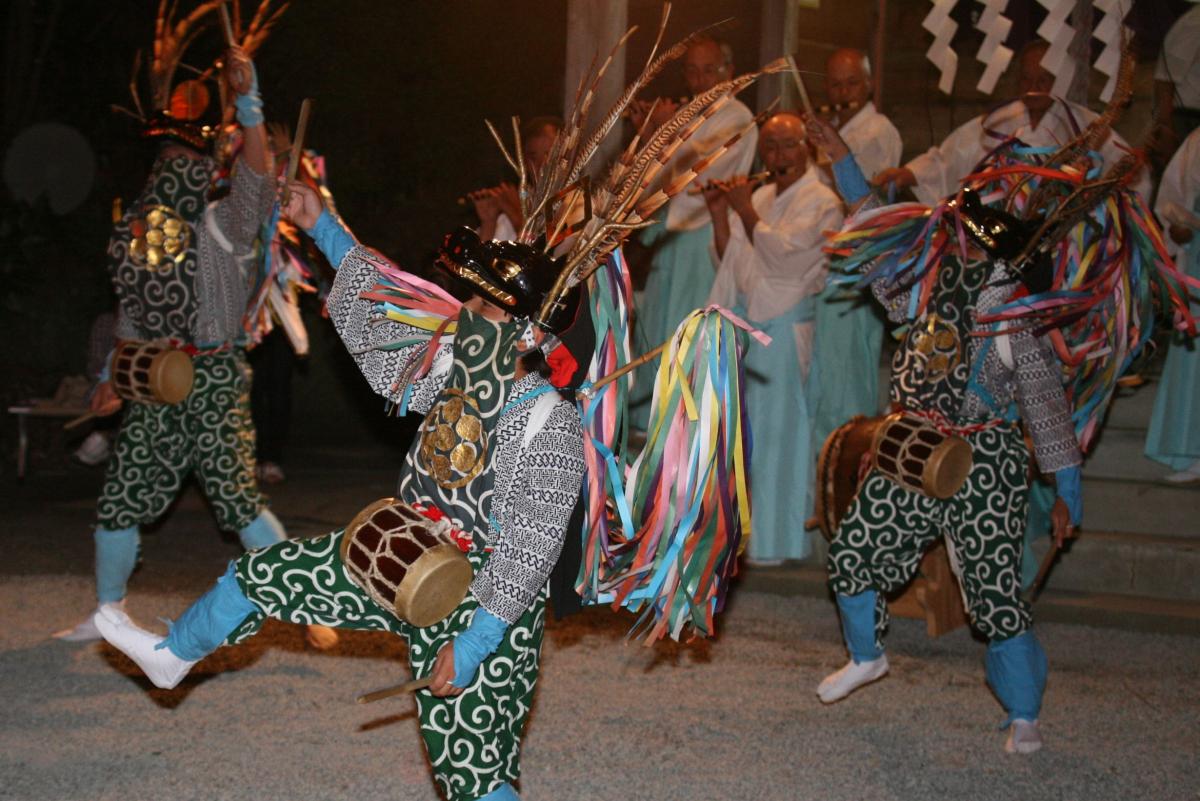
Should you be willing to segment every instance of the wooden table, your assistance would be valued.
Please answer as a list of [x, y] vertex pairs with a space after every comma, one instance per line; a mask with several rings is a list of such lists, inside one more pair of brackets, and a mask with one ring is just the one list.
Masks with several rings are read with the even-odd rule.
[[18, 429], [17, 472], [18, 479], [23, 479], [26, 471], [29, 443], [27, 423], [28, 418], [47, 419], [73, 419], [88, 412], [87, 407], [64, 406], [52, 404], [44, 400], [33, 400], [26, 403], [18, 404], [8, 407], [8, 412], [16, 416]]

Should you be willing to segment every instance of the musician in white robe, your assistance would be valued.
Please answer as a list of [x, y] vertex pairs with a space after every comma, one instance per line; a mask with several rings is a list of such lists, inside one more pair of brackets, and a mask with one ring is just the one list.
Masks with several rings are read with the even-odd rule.
[[[1055, 77], [1040, 64], [1049, 44], [1036, 40], [1022, 51], [1019, 58], [1018, 98], [988, 113], [972, 119], [952, 132], [943, 142], [898, 168], [884, 170], [873, 177], [871, 182], [878, 186], [893, 184], [896, 189], [911, 188], [921, 202], [932, 204], [958, 189], [962, 178], [970, 174], [981, 159], [1008, 138], [1016, 137], [1030, 147], [1058, 147], [1068, 142], [1098, 116], [1085, 107], [1050, 96]], [[1111, 132], [1100, 147], [1106, 170], [1126, 154], [1128, 146], [1116, 132]], [[1134, 188], [1149, 199], [1151, 186], [1149, 173], [1144, 167]]]
[[[668, 202], [664, 219], [644, 232], [640, 240], [654, 251], [642, 298], [637, 306], [635, 349], [642, 353], [665, 341], [691, 311], [704, 305], [715, 278], [707, 250], [713, 234], [708, 207], [701, 195], [681, 192]], [[692, 166], [702, 154], [709, 153], [751, 125], [751, 130], [705, 170], [702, 179], [724, 179], [749, 172], [754, 158], [757, 133], [752, 129], [753, 113], [741, 102], [733, 98], [704, 123], [673, 156], [663, 173], [664, 184]], [[692, 41], [684, 57], [684, 77], [690, 93], [696, 97], [733, 76], [732, 53], [728, 46], [703, 36]], [[631, 422], [635, 428], [645, 429], [649, 411], [655, 368], [649, 364], [637, 372], [630, 400]], [[632, 121], [639, 130], [647, 113], [652, 115], [647, 130], [653, 130], [673, 116], [679, 104], [669, 99], [659, 98], [655, 104], [642, 104], [632, 109]]]
[[747, 553], [751, 560], [761, 563], [806, 557], [812, 548], [804, 524], [810, 510], [815, 463], [808, 406], [808, 373], [813, 341], [816, 298], [825, 285], [826, 263], [823, 232], [839, 228], [843, 217], [839, 197], [820, 181], [816, 167], [811, 163], [804, 124], [794, 113], [780, 113], [767, 120], [759, 134], [759, 155], [774, 179], [754, 191], [745, 176], [709, 189], [703, 194], [713, 217], [712, 253], [717, 264], [717, 277], [708, 301], [733, 309], [773, 338], [769, 346], [750, 345], [744, 357], [746, 406], [754, 438], [750, 469], [754, 525]]
[[[880, 411], [879, 371], [884, 325], [877, 304], [852, 287], [827, 286], [817, 301], [815, 348], [813, 354], [813, 388], [820, 387], [820, 393], [809, 392], [810, 410], [813, 425], [813, 448], [819, 450], [832, 431], [857, 415], [872, 416]], [[850, 48], [836, 50], [827, 60], [825, 82], [827, 99], [834, 108], [831, 124], [835, 126], [865, 174], [870, 175], [898, 165], [903, 150], [900, 134], [888, 118], [877, 111], [871, 99], [873, 90], [869, 61], [863, 52]], [[823, 163], [819, 175], [824, 184], [837, 191], [828, 165]]]

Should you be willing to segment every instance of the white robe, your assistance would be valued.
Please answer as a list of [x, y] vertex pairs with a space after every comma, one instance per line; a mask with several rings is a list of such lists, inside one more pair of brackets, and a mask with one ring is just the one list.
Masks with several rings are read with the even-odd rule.
[[[838, 229], [842, 222], [841, 202], [836, 194], [820, 182], [816, 168], [811, 164], [805, 174], [779, 196], [773, 182], [754, 191], [752, 203], [760, 219], [754, 229], [752, 242], [747, 236], [740, 217], [730, 209], [730, 238], [723, 255], [717, 263], [717, 276], [708, 301], [730, 308], [742, 302], [750, 320], [764, 321], [780, 316], [808, 297], [820, 293], [826, 283], [827, 258], [822, 249], [825, 243], [824, 232]], [[795, 325], [796, 343], [802, 374], [807, 374], [812, 348], [814, 323], [810, 321]]]
[[[1154, 210], [1165, 228], [1174, 225], [1191, 228], [1196, 236], [1200, 236], [1200, 217], [1194, 210], [1196, 200], [1200, 195], [1200, 127], [1187, 137], [1169, 162], [1161, 177]], [[1166, 241], [1168, 249], [1181, 267], [1186, 264], [1185, 247], [1174, 242], [1167, 231]]]
[[[694, 164], [698, 159], [721, 145], [753, 123], [753, 113], [742, 103], [734, 98], [700, 126], [696, 132], [676, 151], [664, 172], [663, 185]], [[748, 174], [755, 157], [757, 141], [757, 129], [752, 127], [732, 147], [699, 176], [700, 180], [724, 179], [736, 174]], [[691, 231], [710, 223], [710, 218], [702, 194], [689, 194], [685, 189], [668, 202], [666, 226], [669, 231]]]
[[[865, 176], [870, 177], [885, 169], [896, 167], [900, 162], [903, 146], [899, 132], [889, 119], [877, 111], [872, 101], [867, 103], [840, 128], [839, 132]], [[819, 171], [820, 180], [827, 186], [834, 188], [831, 170], [826, 168]]]
[[1195, 110], [1200, 109], [1200, 27], [1200, 7], [1194, 7], [1178, 18], [1165, 37], [1155, 73], [1155, 80], [1173, 82], [1178, 103], [1182, 108]]
[[[958, 190], [962, 178], [972, 173], [979, 161], [1005, 139], [1013, 135], [1031, 147], [1062, 146], [1076, 135], [1071, 123], [1072, 114], [1080, 132], [1096, 117], [1095, 113], [1079, 105], [1058, 100], [1046, 111], [1036, 128], [1031, 127], [1028, 111], [1022, 101], [1015, 100], [986, 115], [976, 117], [955, 130], [938, 146], [933, 147], [907, 164], [918, 181], [913, 191], [922, 203], [932, 204]], [[1116, 132], [1111, 132], [1100, 149], [1106, 171], [1126, 154], [1126, 144]], [[1132, 187], [1149, 198], [1150, 178], [1144, 166]]]

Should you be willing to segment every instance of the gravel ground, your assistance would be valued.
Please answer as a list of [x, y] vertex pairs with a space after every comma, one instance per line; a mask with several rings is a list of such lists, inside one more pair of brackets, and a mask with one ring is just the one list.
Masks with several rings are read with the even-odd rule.
[[[891, 676], [832, 707], [823, 707], [812, 693], [819, 679], [844, 661], [832, 605], [820, 600], [743, 590], [735, 593], [718, 639], [685, 647], [668, 643], [649, 648], [624, 640], [630, 619], [600, 608], [549, 626], [542, 681], [525, 743], [522, 792], [525, 799], [1039, 799], [1200, 799], [1200, 639], [1054, 624], [1038, 627], [1052, 666], [1042, 723], [1047, 748], [1027, 758], [1003, 754], [1002, 711], [983, 683], [983, 646], [964, 630], [930, 641], [917, 621], [895, 620], [889, 642]], [[32, 801], [178, 799], [437, 799], [419, 743], [411, 698], [356, 706], [356, 694], [407, 679], [402, 642], [388, 635], [351, 632], [328, 654], [306, 650], [299, 629], [271, 623], [252, 642], [210, 656], [173, 692], [153, 689], [124, 656], [104, 644], [72, 645], [48, 639], [48, 633], [73, 623], [92, 605], [87, 526], [96, 477], [46, 476], [24, 487], [2, 523], [9, 558], [0, 570], [0, 696], [0, 798]], [[156, 617], [177, 615], [219, 572], [237, 548], [216, 534], [200, 500], [188, 495], [144, 545], [145, 564], [132, 583], [129, 611], [146, 626], [163, 630]], [[295, 533], [315, 534], [387, 489], [393, 475], [348, 470], [297, 472], [276, 495], [276, 508]]]

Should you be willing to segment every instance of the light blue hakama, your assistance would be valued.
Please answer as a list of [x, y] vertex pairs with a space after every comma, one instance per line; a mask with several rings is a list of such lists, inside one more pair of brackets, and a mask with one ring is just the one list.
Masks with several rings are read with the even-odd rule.
[[[638, 309], [634, 344], [635, 356], [654, 348], [669, 338], [686, 316], [694, 310], [705, 306], [713, 285], [715, 274], [710, 249], [712, 238], [711, 223], [690, 231], [669, 231], [661, 220], [642, 232], [642, 243], [657, 249], [646, 282], [641, 303]], [[635, 371], [635, 384], [630, 396], [630, 421], [633, 428], [645, 430], [648, 423], [651, 399], [658, 362], [653, 360]]]
[[[1156, 396], [1146, 441], [1145, 453], [1149, 458], [1162, 463], [1177, 471], [1184, 470], [1200, 458], [1200, 341], [1184, 339], [1176, 332], [1169, 348]], [[1186, 271], [1192, 278], [1200, 278], [1200, 238], [1194, 238], [1186, 250]], [[1190, 309], [1194, 315], [1200, 315], [1200, 303], [1193, 302]], [[1196, 200], [1195, 209], [1200, 214], [1200, 200]]]
[[882, 407], [879, 392], [879, 370], [884, 326], [882, 317], [872, 299], [850, 289], [830, 285], [818, 297], [816, 303], [816, 326], [810, 382], [810, 386], [820, 388], [819, 392], [810, 390], [809, 397], [813, 428], [813, 448], [816, 455], [832, 431], [856, 415], [876, 416]]
[[784, 314], [766, 321], [748, 321], [771, 337], [771, 344], [765, 347], [756, 342], [749, 343], [743, 357], [746, 408], [752, 431], [751, 484], [752, 533], [746, 555], [752, 560], [802, 559], [811, 553], [811, 538], [803, 525], [812, 512], [815, 465], [808, 397], [812, 387], [811, 376], [807, 386], [801, 374], [794, 325], [814, 320], [815, 298], [808, 297]]

